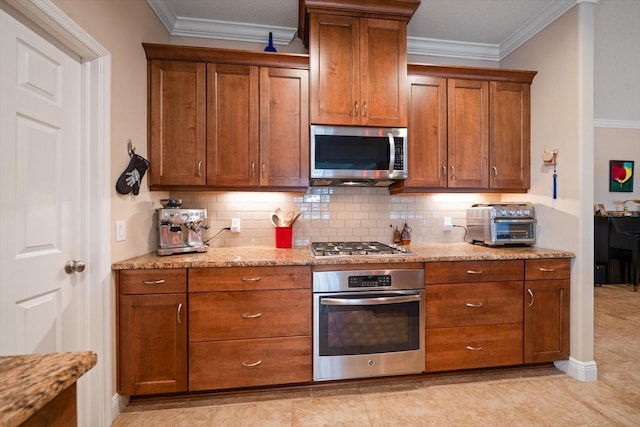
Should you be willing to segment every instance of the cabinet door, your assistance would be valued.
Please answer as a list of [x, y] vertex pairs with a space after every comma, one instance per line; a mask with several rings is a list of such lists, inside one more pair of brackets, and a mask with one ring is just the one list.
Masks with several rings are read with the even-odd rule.
[[447, 186], [447, 116], [446, 79], [426, 76], [409, 76], [408, 88], [409, 92], [408, 158], [408, 171], [409, 178], [404, 181], [404, 188], [417, 187], [428, 187], [435, 188]]
[[187, 391], [187, 341], [186, 294], [163, 294], [161, 295], [124, 295], [119, 297], [119, 356], [118, 360], [119, 384], [118, 392], [125, 395], [138, 395]]
[[310, 42], [309, 47], [310, 79], [311, 100], [310, 107], [311, 123], [318, 124], [352, 125], [360, 123], [360, 115], [359, 92], [360, 88], [359, 31], [359, 19], [354, 17], [318, 14], [312, 13], [309, 17]]
[[309, 117], [308, 113], [309, 95], [308, 71], [265, 67], [260, 70], [260, 185], [275, 187], [309, 187]]
[[205, 67], [204, 63], [156, 60], [151, 60], [149, 67], [149, 112], [149, 155], [151, 166], [149, 170], [149, 186], [174, 185], [204, 185], [206, 176], [205, 147], [205, 107]]
[[490, 167], [490, 187], [494, 189], [528, 189], [530, 185], [530, 88], [529, 84], [500, 82], [491, 81], [490, 86]]
[[524, 334], [524, 363], [531, 363], [544, 362], [567, 359], [569, 355], [569, 297], [570, 281], [567, 279], [552, 280], [525, 281]]
[[258, 186], [259, 182], [259, 84], [258, 67], [254, 66], [215, 64], [207, 64], [207, 185], [226, 187], [239, 187]]
[[360, 96], [360, 108], [361, 124], [374, 126], [407, 127], [407, 116], [406, 85], [407, 79], [406, 22], [380, 19], [362, 18], [360, 22], [360, 73], [361, 77]]
[[488, 81], [451, 79], [448, 82], [448, 157], [449, 167], [448, 186], [456, 188], [488, 188], [489, 184], [488, 164], [489, 158], [488, 132], [489, 118], [489, 87]]

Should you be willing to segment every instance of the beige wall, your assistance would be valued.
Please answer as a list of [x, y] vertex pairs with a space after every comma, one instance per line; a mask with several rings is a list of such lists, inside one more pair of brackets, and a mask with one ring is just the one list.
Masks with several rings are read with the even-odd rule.
[[[147, 157], [147, 67], [142, 42], [168, 43], [170, 37], [145, 0], [54, 0], [54, 3], [90, 34], [111, 53], [112, 78], [111, 83], [111, 180], [112, 184], [111, 215], [112, 220], [111, 245], [112, 261], [117, 261], [149, 252], [151, 248], [148, 231], [151, 227], [153, 203], [162, 197], [163, 193], [149, 193], [146, 184], [146, 176], [138, 197], [132, 194], [120, 195], [115, 191], [115, 182], [128, 165], [127, 140], [131, 138], [137, 154]], [[113, 229], [115, 220], [125, 220], [127, 225], [127, 240], [123, 242], [115, 242]]]
[[[594, 202], [604, 204], [607, 210], [622, 210], [622, 202], [629, 199], [640, 199], [640, 120], [637, 129], [595, 128], [595, 148], [594, 165], [595, 169]], [[635, 162], [633, 192], [609, 192], [609, 160], [631, 160]], [[627, 208], [633, 210], [640, 210], [640, 206], [627, 202]]]
[[[532, 185], [529, 194], [537, 209], [538, 221], [544, 225], [538, 237], [541, 246], [570, 250], [576, 253], [572, 271], [571, 296], [571, 357], [587, 364], [593, 361], [593, 224], [591, 207], [593, 196], [593, 65], [593, 4], [581, 3], [569, 11], [510, 55], [500, 64], [504, 67], [539, 70], [532, 85], [531, 96], [532, 111], [531, 154]], [[543, 164], [541, 157], [545, 147], [559, 149], [558, 166], [558, 200], [552, 199], [552, 170]]]

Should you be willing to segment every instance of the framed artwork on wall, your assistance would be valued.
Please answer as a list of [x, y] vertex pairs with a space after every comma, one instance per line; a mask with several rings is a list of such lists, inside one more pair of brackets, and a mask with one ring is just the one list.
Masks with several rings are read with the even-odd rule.
[[610, 160], [610, 172], [609, 176], [610, 184], [609, 192], [633, 192], [634, 168], [634, 161], [614, 160]]

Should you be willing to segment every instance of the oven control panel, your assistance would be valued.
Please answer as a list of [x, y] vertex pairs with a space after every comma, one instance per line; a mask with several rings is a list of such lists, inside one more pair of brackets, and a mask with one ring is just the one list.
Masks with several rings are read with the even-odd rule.
[[348, 276], [348, 287], [351, 288], [382, 287], [391, 287], [391, 275], [366, 275], [364, 276]]

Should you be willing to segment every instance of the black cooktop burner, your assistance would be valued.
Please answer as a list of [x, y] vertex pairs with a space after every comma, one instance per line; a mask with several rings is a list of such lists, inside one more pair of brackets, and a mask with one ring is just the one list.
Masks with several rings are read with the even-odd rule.
[[379, 242], [313, 242], [310, 246], [312, 256], [317, 257], [340, 256], [359, 256], [382, 255], [415, 255], [400, 245], [394, 246], [387, 245]]

